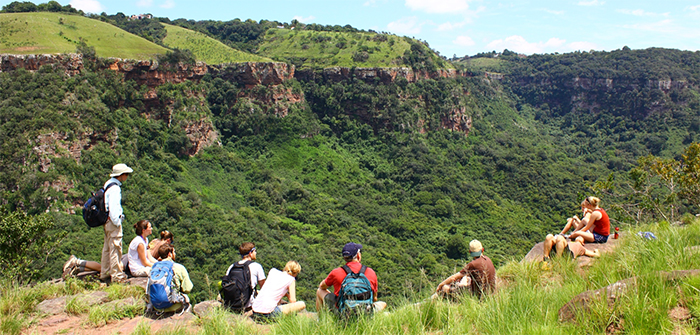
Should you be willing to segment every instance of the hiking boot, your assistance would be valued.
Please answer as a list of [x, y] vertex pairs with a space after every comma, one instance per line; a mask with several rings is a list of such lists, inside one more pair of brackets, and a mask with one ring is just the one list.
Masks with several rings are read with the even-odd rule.
[[68, 277], [70, 277], [74, 276], [78, 269], [78, 264], [79, 266], [80, 259], [79, 259], [73, 255], [71, 255], [68, 261], [64, 264], [62, 277], [64, 280]]

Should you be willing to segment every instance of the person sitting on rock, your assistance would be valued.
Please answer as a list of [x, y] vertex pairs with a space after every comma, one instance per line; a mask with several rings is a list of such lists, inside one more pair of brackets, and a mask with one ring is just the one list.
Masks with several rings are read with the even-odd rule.
[[161, 245], [165, 243], [172, 244], [174, 243], [174, 235], [167, 230], [165, 230], [160, 233], [160, 238], [152, 240], [149, 244], [148, 247], [149, 252], [153, 258], [158, 259], [158, 250]]
[[589, 195], [583, 202], [582, 206], [585, 207], [585, 216], [577, 225], [583, 227], [573, 232], [569, 237], [572, 241], [573, 240], [580, 236], [588, 243], [606, 243], [610, 232], [610, 220], [605, 210], [599, 207], [600, 199]]
[[[190, 305], [190, 301], [187, 294], [191, 292], [193, 285], [187, 270], [183, 265], [174, 262], [175, 256], [175, 250], [171, 244], [162, 244], [159, 249], [159, 258], [163, 260], [158, 262], [152, 268], [151, 279], [156, 268], [160, 262], [172, 262], [171, 297], [178, 297], [179, 302], [175, 302], [169, 307], [162, 309], [155, 308], [158, 313], [162, 313], [177, 312], [189, 309]], [[149, 295], [147, 294], [150, 303], [152, 302]]]
[[101, 265], [99, 262], [83, 260], [78, 258], [74, 255], [71, 255], [68, 261], [64, 264], [62, 277], [65, 281], [66, 278], [73, 277], [81, 278], [87, 275], [97, 275], [101, 270]]
[[[484, 249], [480, 241], [476, 240], [472, 240], [469, 245], [470, 255], [474, 259], [466, 265], [463, 269], [447, 278], [437, 286], [436, 293], [443, 296], [453, 296], [465, 289], [468, 288], [473, 295], [480, 299], [484, 294], [494, 292], [496, 287], [495, 278], [496, 277], [495, 268], [491, 260], [483, 254]], [[470, 279], [465, 281], [462, 280], [467, 274]]]
[[[288, 261], [282, 271], [272, 268], [268, 275], [264, 285], [259, 292], [252, 305], [253, 316], [257, 318], [273, 318], [281, 315], [303, 310], [306, 306], [303, 301], [296, 301], [296, 278], [302, 267], [295, 261]], [[285, 295], [288, 299], [289, 303], [281, 305], [279, 303]]]
[[144, 277], [149, 275], [152, 265], [158, 261], [147, 251], [148, 239], [152, 232], [152, 224], [147, 220], [139, 220], [134, 226], [136, 235], [130, 243], [127, 255], [128, 259], [128, 265], [130, 274], [135, 277]]
[[548, 261], [554, 255], [561, 256], [563, 255], [574, 259], [580, 256], [586, 256], [596, 258], [600, 257], [600, 253], [598, 249], [591, 251], [584, 247], [585, 240], [582, 236], [577, 237], [574, 241], [568, 242], [564, 236], [548, 234], [543, 244], [544, 252], [543, 261]]
[[[570, 230], [575, 231], [579, 230], [585, 227], [585, 225], [578, 216], [577, 214], [572, 217], [568, 218], [565, 226], [559, 234], [564, 235]], [[586, 201], [585, 200], [581, 202], [582, 218], [588, 214], [588, 210], [585, 205], [586, 205]]]

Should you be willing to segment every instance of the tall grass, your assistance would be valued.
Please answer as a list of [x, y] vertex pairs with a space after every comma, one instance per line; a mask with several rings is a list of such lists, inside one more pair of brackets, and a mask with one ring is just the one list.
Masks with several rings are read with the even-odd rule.
[[[425, 299], [407, 294], [405, 303], [392, 306], [386, 312], [351, 320], [340, 320], [333, 314], [323, 311], [317, 316], [305, 313], [284, 316], [269, 325], [258, 325], [221, 309], [215, 309], [212, 313], [198, 318], [195, 324], [200, 334], [407, 334], [595, 334], [614, 333], [637, 334], [663, 334], [687, 331], [695, 333], [700, 325], [700, 276], [666, 280], [659, 271], [700, 269], [700, 257], [686, 248], [700, 243], [700, 223], [696, 222], [682, 227], [672, 227], [664, 223], [640, 227], [633, 231], [626, 231], [616, 250], [592, 262], [591, 267], [579, 268], [576, 263], [564, 258], [555, 258], [546, 267], [541, 263], [510, 262], [500, 268], [497, 273], [503, 284], [496, 293], [479, 300], [467, 295], [455, 302]], [[3, 283], [0, 301], [0, 331], [4, 334], [19, 334], [30, 322], [36, 304], [44, 299], [62, 295], [74, 294], [98, 288], [94, 285], [75, 281], [69, 281], [63, 285], [40, 285], [33, 287], [16, 287]], [[599, 289], [612, 283], [635, 276], [636, 280], [626, 292], [610, 303], [605, 299], [593, 299], [585, 310], [580, 310], [574, 321], [559, 321], [559, 309], [578, 294], [586, 291]], [[88, 312], [77, 300], [67, 302], [66, 311], [76, 314], [87, 314], [87, 325], [100, 326], [111, 320], [139, 315], [143, 310], [143, 303], [138, 299], [134, 304], [107, 309], [103, 307], [91, 307]], [[106, 289], [111, 300], [143, 296], [143, 289], [131, 286], [113, 285]], [[691, 319], [679, 321], [669, 318], [669, 311], [678, 307], [686, 308]], [[654, 232], [659, 239], [646, 240], [634, 235], [639, 230]], [[151, 334], [150, 326], [144, 321], [134, 331], [138, 334]], [[157, 332], [157, 334], [186, 334], [192, 329], [183, 328]], [[437, 284], [425, 282], [426, 287]]]
[[[693, 255], [684, 248], [700, 243], [700, 224], [696, 223], [675, 229], [664, 223], [640, 227], [633, 231], [627, 231], [616, 250], [594, 261], [590, 267], [581, 270], [573, 261], [562, 258], [554, 259], [548, 267], [539, 262], [528, 263], [510, 262], [499, 269], [498, 275], [505, 283], [497, 293], [480, 301], [468, 296], [456, 303], [439, 300], [398, 306], [388, 313], [381, 313], [349, 323], [340, 322], [332, 314], [320, 313], [318, 322], [302, 317], [283, 317], [272, 328], [272, 333], [277, 334], [530, 334], [602, 334], [608, 332], [621, 332], [633, 334], [671, 333], [675, 327], [696, 329], [700, 315], [700, 278], [686, 278], [668, 282], [659, 276], [659, 271], [700, 269], [700, 257]], [[612, 304], [602, 299], [591, 301], [587, 311], [578, 315], [576, 322], [560, 322], [559, 309], [579, 293], [600, 288], [633, 276], [638, 276], [636, 286]], [[684, 306], [690, 310], [693, 318], [682, 325], [676, 325], [668, 318], [668, 311], [677, 306]], [[659, 239], [646, 240], [634, 235], [638, 231], [653, 231]]]

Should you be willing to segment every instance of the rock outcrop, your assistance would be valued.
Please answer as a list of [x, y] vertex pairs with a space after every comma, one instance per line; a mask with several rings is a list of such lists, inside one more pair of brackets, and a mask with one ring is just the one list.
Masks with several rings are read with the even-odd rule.
[[[638, 277], [632, 277], [614, 283], [605, 287], [595, 290], [587, 291], [580, 294], [564, 305], [559, 311], [559, 319], [563, 322], [575, 322], [579, 313], [589, 313], [591, 305], [600, 299], [604, 299], [611, 306], [617, 299], [636, 287], [638, 283]], [[685, 277], [700, 275], [700, 268], [693, 270], [659, 271], [657, 274], [661, 280], [670, 281]]]
[[310, 69], [297, 71], [295, 76], [298, 80], [305, 81], [311, 81], [319, 79], [323, 79], [327, 81], [338, 82], [355, 78], [368, 82], [373, 82], [377, 81], [386, 84], [394, 82], [400, 78], [406, 79], [409, 83], [427, 79], [450, 78], [454, 78], [465, 75], [465, 74], [454, 69], [439, 69], [436, 71], [430, 71], [422, 70], [416, 71], [411, 68], [403, 67], [381, 68], [367, 68], [331, 67], [326, 68], [321, 71]]

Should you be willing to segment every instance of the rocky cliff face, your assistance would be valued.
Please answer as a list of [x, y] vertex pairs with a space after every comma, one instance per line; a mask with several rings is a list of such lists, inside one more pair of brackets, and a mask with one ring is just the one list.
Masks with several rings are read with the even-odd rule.
[[413, 69], [404, 67], [386, 68], [358, 68], [338, 67], [324, 68], [322, 71], [306, 70], [297, 71], [295, 77], [302, 81], [309, 81], [323, 79], [327, 81], [336, 82], [357, 78], [369, 82], [378, 81], [385, 84], [391, 83], [400, 78], [404, 78], [409, 82], [414, 82], [427, 79], [450, 78], [455, 78], [465, 74], [453, 69], [441, 69], [435, 72], [421, 71], [414, 71]]

